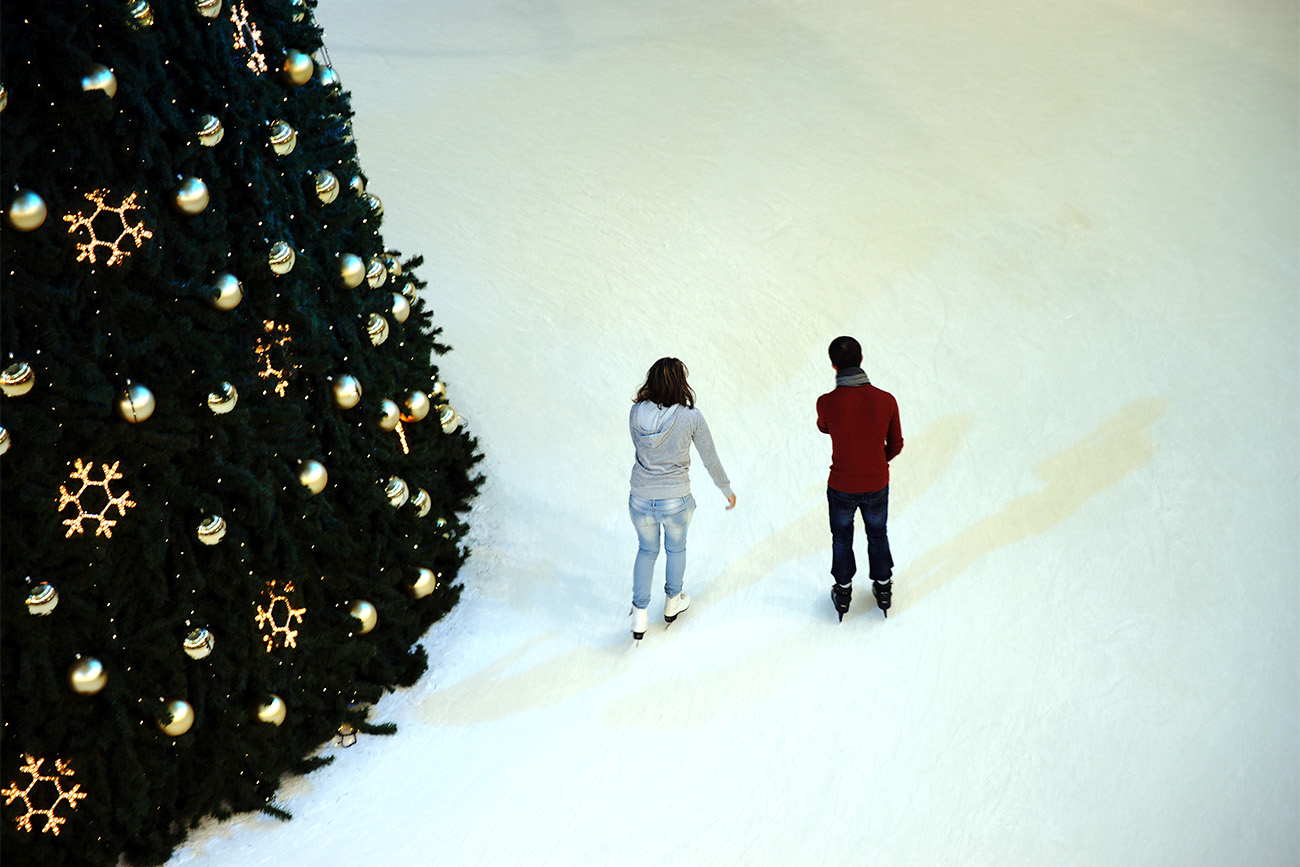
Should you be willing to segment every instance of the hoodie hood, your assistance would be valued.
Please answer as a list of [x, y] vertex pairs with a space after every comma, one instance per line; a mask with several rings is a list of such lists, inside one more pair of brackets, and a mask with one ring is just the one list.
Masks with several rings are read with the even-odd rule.
[[632, 417], [633, 431], [638, 442], [653, 449], [662, 444], [672, 431], [682, 407], [677, 404], [666, 407], [661, 407], [651, 401], [643, 401], [635, 405]]

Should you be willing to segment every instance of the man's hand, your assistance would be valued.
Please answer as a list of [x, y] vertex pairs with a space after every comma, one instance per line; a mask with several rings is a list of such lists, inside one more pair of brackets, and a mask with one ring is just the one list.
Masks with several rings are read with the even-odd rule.
[[737, 499], [734, 493], [728, 497], [729, 504], [726, 508], [727, 510], [731, 510], [735, 508]]

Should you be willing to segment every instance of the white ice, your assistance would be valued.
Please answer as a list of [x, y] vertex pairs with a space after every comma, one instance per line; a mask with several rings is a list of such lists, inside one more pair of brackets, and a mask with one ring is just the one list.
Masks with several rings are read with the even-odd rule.
[[[295, 865], [1292, 865], [1300, 863], [1300, 80], [1298, 5], [1288, 0], [872, 0], [325, 0], [318, 11], [333, 62], [358, 111], [354, 129], [391, 246], [426, 255], [427, 294], [454, 352], [441, 362], [452, 400], [487, 454], [462, 602], [426, 639], [433, 663], [424, 681], [379, 703], [374, 718], [401, 726], [396, 737], [364, 736], [326, 769], [286, 784], [278, 803], [296, 815], [288, 824], [257, 815], [200, 828], [171, 861], [172, 867], [291, 867]], [[731, 513], [697, 462], [687, 584], [695, 604], [667, 633], [660, 620], [634, 650], [627, 617], [635, 539], [626, 511], [629, 397], [660, 355], [684, 359], [740, 502]], [[813, 400], [834, 385], [824, 347], [841, 332], [863, 340], [867, 374], [899, 399], [906, 448], [894, 464], [890, 533], [897, 562], [894, 611], [884, 621], [863, 586], [842, 625], [830, 606], [824, 487], [830, 444], [813, 427]]]

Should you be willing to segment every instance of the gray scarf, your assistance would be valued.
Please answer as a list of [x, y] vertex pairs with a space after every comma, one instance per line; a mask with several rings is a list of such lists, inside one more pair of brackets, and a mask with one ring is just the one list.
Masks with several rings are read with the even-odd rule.
[[852, 387], [856, 387], [870, 384], [870, 380], [861, 367], [852, 367], [842, 369], [837, 371], [836, 382], [837, 387], [845, 386]]

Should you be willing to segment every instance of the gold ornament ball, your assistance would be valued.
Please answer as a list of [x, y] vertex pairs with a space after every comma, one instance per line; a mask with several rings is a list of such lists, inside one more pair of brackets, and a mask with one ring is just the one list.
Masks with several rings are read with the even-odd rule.
[[199, 541], [208, 546], [218, 545], [224, 538], [227, 531], [227, 524], [222, 516], [214, 515], [202, 520], [196, 530]]
[[411, 500], [412, 506], [416, 509], [417, 517], [424, 517], [431, 511], [431, 497], [425, 489], [420, 488]]
[[150, 26], [154, 23], [154, 16], [147, 0], [132, 0], [128, 5], [128, 12], [133, 19], [132, 24], [138, 29]]
[[407, 282], [402, 285], [400, 290], [403, 295], [411, 301], [415, 300], [416, 294], [416, 288], [413, 282]]
[[8, 98], [8, 89], [2, 84], [0, 84], [0, 113], [2, 113], [7, 106]]
[[401, 420], [408, 423], [420, 422], [428, 415], [431, 405], [428, 396], [420, 390], [412, 390], [406, 396], [403, 402], [403, 410], [401, 414]]
[[157, 723], [160, 730], [169, 736], [176, 737], [184, 734], [190, 730], [195, 720], [193, 707], [186, 701], [175, 699], [166, 703], [164, 715], [158, 718]]
[[35, 383], [35, 376], [29, 365], [25, 362], [18, 362], [8, 366], [0, 375], [0, 390], [5, 395], [11, 397], [22, 396], [30, 392]]
[[70, 667], [68, 671], [68, 679], [69, 685], [74, 692], [81, 695], [95, 695], [103, 689], [107, 681], [107, 673], [100, 661], [92, 657], [80, 657]]
[[390, 251], [384, 253], [382, 257], [389, 272], [390, 276], [395, 278], [399, 276], [403, 273], [401, 264], [394, 252]]
[[255, 717], [259, 722], [271, 724], [278, 727], [284, 722], [287, 714], [287, 707], [279, 695], [271, 694], [268, 701], [257, 706], [254, 712]]
[[183, 180], [174, 191], [173, 202], [176, 208], [184, 214], [193, 216], [203, 212], [207, 207], [210, 201], [209, 191], [205, 183], [197, 177], [188, 177]]
[[385, 399], [381, 405], [381, 410], [378, 425], [383, 431], [393, 431], [400, 421], [400, 409], [396, 402], [390, 399]]
[[440, 425], [444, 433], [449, 434], [454, 433], [458, 428], [462, 420], [458, 413], [448, 404], [442, 404], [438, 406], [439, 420]]
[[117, 400], [117, 412], [127, 421], [133, 423], [144, 422], [150, 418], [156, 407], [155, 397], [149, 389], [140, 383], [129, 383], [125, 389], [119, 392]]
[[296, 146], [297, 138], [296, 130], [284, 120], [275, 120], [270, 123], [270, 142], [276, 154], [282, 156], [292, 153]]
[[11, 445], [9, 433], [6, 428], [0, 425], [0, 455], [6, 454]]
[[199, 117], [199, 127], [196, 133], [202, 146], [213, 147], [222, 141], [224, 134], [224, 129], [219, 119], [209, 113]]
[[91, 64], [87, 69], [86, 75], [81, 79], [81, 86], [84, 92], [99, 91], [104, 93], [111, 100], [117, 92], [117, 81], [114, 73], [110, 68], [101, 64]]
[[292, 19], [295, 23], [303, 21], [306, 15], [306, 5], [305, 0], [291, 0], [290, 5], [292, 11], [291, 15]]
[[7, 223], [12, 227], [20, 231], [32, 231], [43, 225], [48, 213], [47, 206], [41, 197], [33, 191], [26, 189], [16, 189], [5, 213]]
[[381, 217], [384, 211], [382, 202], [376, 195], [367, 192], [364, 197], [371, 211], [375, 217]]
[[366, 278], [366, 269], [363, 260], [354, 254], [350, 253], [340, 253], [338, 257], [340, 280], [340, 284], [343, 288], [352, 289], [360, 285]]
[[345, 410], [355, 407], [362, 397], [362, 387], [359, 381], [353, 376], [349, 374], [344, 374], [330, 378], [331, 387], [334, 400], [338, 407]]
[[204, 17], [210, 19], [214, 19], [220, 15], [222, 4], [221, 0], [196, 0], [196, 7], [199, 13]]
[[268, 253], [268, 261], [271, 269], [275, 274], [282, 275], [289, 273], [293, 269], [296, 259], [296, 254], [293, 248], [285, 241], [276, 241], [271, 246]]
[[367, 327], [367, 332], [373, 345], [379, 346], [386, 341], [389, 335], [389, 327], [386, 319], [381, 315], [377, 313], [371, 313], [368, 318]]
[[325, 88], [337, 88], [340, 84], [340, 80], [337, 74], [332, 67], [323, 65], [317, 68], [316, 78], [319, 85]]
[[314, 180], [316, 193], [322, 204], [329, 204], [336, 200], [340, 189], [339, 181], [334, 174], [326, 170], [316, 173]]
[[400, 323], [405, 323], [409, 317], [411, 310], [410, 302], [405, 296], [399, 293], [393, 293], [393, 298], [391, 312], [394, 320]]
[[445, 399], [447, 394], [447, 388], [444, 382], [440, 380], [435, 380], [431, 389], [431, 394], [434, 399]]
[[306, 460], [299, 463], [298, 468], [298, 478], [301, 484], [309, 490], [312, 495], [318, 495], [324, 490], [328, 483], [328, 473], [325, 467], [320, 462], [313, 460]]
[[57, 589], [47, 582], [41, 582], [33, 587], [26, 599], [26, 604], [30, 614], [39, 616], [48, 615], [58, 606], [59, 596]]
[[301, 86], [310, 81], [315, 70], [314, 63], [310, 56], [296, 49], [287, 49], [281, 68], [281, 75], [284, 81], [295, 87]]
[[349, 614], [360, 622], [357, 634], [366, 634], [373, 630], [377, 623], [377, 612], [373, 605], [367, 601], [358, 599], [351, 602], [349, 608]]
[[353, 176], [350, 182], [350, 187], [359, 194], [364, 195], [365, 193], [365, 179], [359, 174]]
[[229, 272], [221, 272], [214, 277], [210, 285], [212, 292], [210, 296], [210, 302], [217, 310], [228, 311], [235, 309], [241, 302], [243, 298], [243, 291], [241, 282]]
[[238, 393], [236, 387], [228, 382], [223, 382], [218, 392], [209, 393], [207, 400], [207, 405], [214, 414], [225, 414], [231, 412], [236, 406], [238, 399]]
[[407, 586], [407, 594], [414, 599], [419, 599], [427, 596], [437, 589], [437, 575], [430, 569], [421, 567], [413, 584]]
[[380, 258], [374, 257], [369, 261], [365, 271], [365, 277], [368, 283], [371, 288], [379, 288], [387, 281], [387, 270]]
[[190, 657], [194, 659], [201, 659], [207, 657], [215, 647], [215, 638], [208, 629], [201, 627], [192, 629], [183, 640], [183, 650]]
[[399, 508], [405, 504], [409, 498], [409, 488], [406, 481], [397, 476], [391, 476], [386, 484], [384, 492], [390, 503], [395, 508]]

